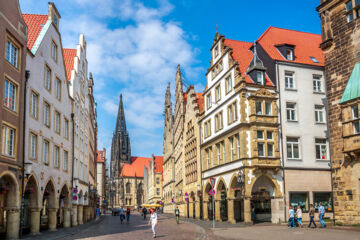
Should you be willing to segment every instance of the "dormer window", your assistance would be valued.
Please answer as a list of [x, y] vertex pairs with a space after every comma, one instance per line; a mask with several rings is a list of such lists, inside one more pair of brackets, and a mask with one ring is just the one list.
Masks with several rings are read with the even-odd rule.
[[257, 75], [255, 76], [257, 76], [256, 83], [259, 84], [260, 84], [264, 85], [264, 72], [261, 71], [257, 71]]
[[310, 57], [311, 60], [315, 63], [319, 63], [319, 61], [314, 57]]
[[286, 59], [292, 61], [294, 60], [294, 54], [293, 49], [288, 48], [286, 51]]

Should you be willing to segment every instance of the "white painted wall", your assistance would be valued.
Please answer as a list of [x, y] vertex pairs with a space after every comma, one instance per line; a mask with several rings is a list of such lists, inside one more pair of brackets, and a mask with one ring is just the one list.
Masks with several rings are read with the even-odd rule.
[[[286, 167], [315, 168], [329, 168], [328, 164], [329, 160], [316, 160], [315, 151], [315, 138], [326, 138], [327, 125], [326, 111], [324, 116], [325, 122], [324, 124], [319, 124], [315, 123], [315, 105], [325, 105], [326, 94], [313, 93], [313, 75], [321, 75], [322, 85], [323, 91], [325, 92], [325, 76], [324, 71], [309, 67], [303, 67], [280, 64], [278, 64], [278, 73], [280, 84], [278, 82], [278, 86], [281, 96], [281, 106], [281, 115], [283, 138], [283, 152], [284, 154], [282, 158]], [[300, 160], [288, 160], [286, 150], [286, 137], [289, 136], [300, 137]], [[297, 122], [291, 122], [287, 121], [286, 110], [286, 102], [295, 102], [297, 106]], [[295, 85], [296, 91], [285, 90], [285, 71], [289, 71], [294, 72]], [[328, 147], [328, 158], [329, 156], [329, 145]]]
[[[51, 23], [43, 39], [34, 56], [28, 52], [26, 62], [26, 69], [30, 70], [30, 76], [27, 88], [26, 124], [25, 139], [25, 161], [33, 163], [32, 169], [39, 183], [39, 188], [41, 192], [40, 199], [42, 199], [46, 185], [49, 179], [52, 179], [55, 185], [56, 196], [59, 197], [58, 190], [60, 193], [62, 186], [66, 183], [70, 188], [71, 180], [71, 130], [71, 99], [68, 91], [62, 52], [61, 46], [61, 39], [57, 31]], [[37, 157], [36, 161], [29, 160], [29, 132], [30, 130], [37, 134]], [[39, 94], [38, 111], [38, 118], [37, 120], [30, 116], [30, 95], [32, 89]], [[51, 106], [50, 129], [43, 124], [43, 107], [45, 99]], [[43, 145], [42, 143], [44, 138], [50, 141], [50, 157], [48, 166], [43, 163], [42, 159]], [[51, 68], [52, 72], [51, 93], [44, 87], [45, 63]], [[55, 132], [54, 113], [55, 109], [61, 113], [61, 131], [60, 135]], [[60, 146], [60, 155], [59, 168], [54, 168], [54, 145]], [[61, 102], [55, 97], [55, 80], [57, 76], [61, 81]], [[51, 56], [51, 44], [53, 40], [58, 45], [58, 58], [56, 63]], [[64, 138], [64, 116], [69, 120], [69, 139]], [[68, 151], [68, 170], [64, 172], [63, 163], [63, 158], [64, 150]]]
[[[77, 54], [74, 59], [74, 67], [71, 72], [70, 87], [70, 94], [74, 100], [73, 112], [74, 112], [75, 131], [74, 138], [75, 143], [74, 146], [74, 177], [80, 178], [79, 179], [78, 193], [82, 192], [84, 197], [88, 191], [89, 175], [89, 157], [90, 147], [89, 143], [90, 135], [89, 131], [91, 124], [89, 117], [89, 112], [88, 83], [89, 85], [88, 76], [88, 64], [86, 56], [86, 41], [84, 35], [80, 33], [79, 42], [76, 48]], [[77, 204], [82, 204], [87, 205], [87, 201], [83, 201], [85, 198], [78, 200]]]

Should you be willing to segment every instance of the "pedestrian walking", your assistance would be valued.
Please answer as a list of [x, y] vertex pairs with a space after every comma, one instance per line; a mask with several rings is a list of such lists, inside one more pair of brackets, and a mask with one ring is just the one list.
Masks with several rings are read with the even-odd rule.
[[318, 209], [319, 213], [319, 217], [321, 226], [321, 228], [325, 227], [326, 229], [326, 224], [323, 218], [324, 218], [325, 213], [325, 209], [323, 205], [321, 204], [323, 203], [319, 203], [319, 207]]
[[146, 219], [147, 209], [144, 207], [143, 206], [142, 212], [144, 219], [145, 221]]
[[119, 212], [121, 224], [122, 224], [125, 217], [124, 213], [124, 209], [125, 208], [121, 207]]
[[300, 206], [300, 203], [299, 206], [297, 208], [296, 213], [297, 221], [299, 225], [300, 228], [302, 228], [302, 210]]
[[295, 228], [295, 222], [294, 220], [295, 214], [292, 206], [290, 206], [289, 209], [289, 224], [288, 228]]
[[156, 227], [158, 223], [158, 216], [155, 210], [154, 209], [150, 209], [150, 213], [151, 213], [148, 225], [152, 224], [151, 225], [153, 234], [153, 238], [156, 238]]
[[129, 223], [130, 219], [130, 208], [127, 208], [126, 211], [126, 215], [127, 223]]
[[310, 228], [312, 223], [313, 223], [313, 224], [316, 229], [316, 224], [314, 220], [315, 213], [315, 209], [313, 205], [314, 204], [310, 204], [310, 210], [309, 212], [310, 222], [308, 226], [308, 228]]
[[176, 221], [178, 225], [179, 224], [180, 212], [179, 208], [178, 210], [178, 205], [175, 210]]
[[96, 217], [99, 217], [100, 215], [100, 210], [98, 206], [96, 209]]

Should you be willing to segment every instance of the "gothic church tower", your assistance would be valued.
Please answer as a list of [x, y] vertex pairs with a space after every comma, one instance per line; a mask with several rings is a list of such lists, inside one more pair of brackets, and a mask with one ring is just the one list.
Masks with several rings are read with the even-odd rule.
[[131, 164], [131, 154], [130, 139], [126, 127], [125, 115], [123, 105], [122, 99], [122, 95], [120, 95], [120, 100], [115, 130], [113, 135], [111, 151], [111, 177], [115, 177], [119, 176], [123, 163], [127, 163]]

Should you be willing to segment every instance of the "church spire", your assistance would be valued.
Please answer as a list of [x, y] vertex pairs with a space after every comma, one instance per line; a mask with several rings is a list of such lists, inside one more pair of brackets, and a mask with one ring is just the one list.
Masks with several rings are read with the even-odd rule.
[[116, 126], [116, 132], [125, 132], [126, 134], [126, 125], [124, 109], [123, 107], [122, 94], [120, 94], [120, 101], [118, 111]]

